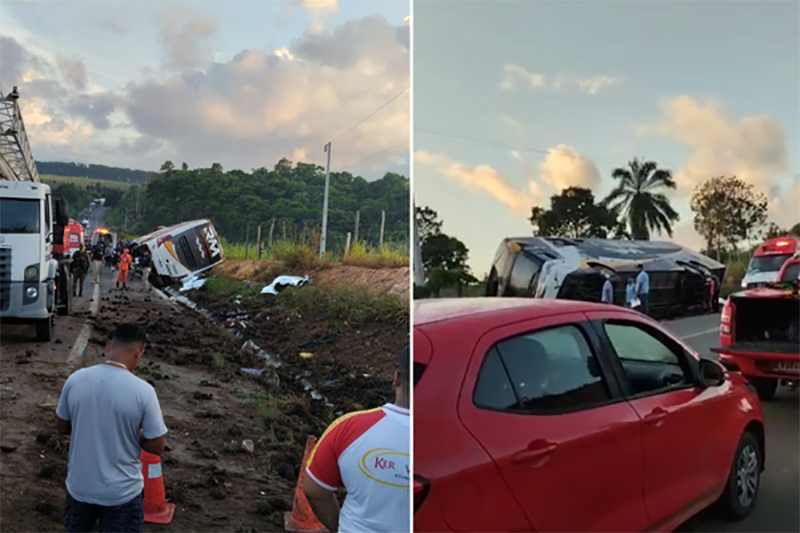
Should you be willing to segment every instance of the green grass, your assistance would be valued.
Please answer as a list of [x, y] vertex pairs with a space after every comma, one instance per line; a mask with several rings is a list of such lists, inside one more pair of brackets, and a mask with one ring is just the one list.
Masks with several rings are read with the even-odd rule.
[[[337, 263], [368, 268], [395, 268], [409, 266], [410, 260], [407, 247], [390, 243], [385, 244], [382, 248], [375, 247], [360, 243], [353, 245], [347, 254], [327, 252], [323, 261], [319, 261], [319, 240], [314, 238], [298, 241], [279, 241], [261, 255], [261, 260], [273, 260], [280, 261], [291, 271], [305, 271], [313, 269], [324, 263], [333, 264]], [[251, 243], [247, 255], [245, 243], [233, 243], [221, 238], [222, 244], [226, 258], [242, 260], [246, 259], [258, 259], [255, 243]]]
[[39, 176], [41, 181], [50, 184], [59, 184], [70, 183], [80, 187], [93, 186], [98, 183], [102, 186], [118, 189], [125, 190], [133, 186], [134, 184], [123, 182], [99, 179], [78, 177], [65, 176], [47, 175], [43, 174]]
[[348, 327], [355, 328], [371, 323], [386, 323], [407, 326], [409, 319], [408, 300], [394, 295], [373, 293], [367, 287], [357, 286], [334, 289], [328, 286], [310, 284], [298, 289], [288, 287], [276, 296], [261, 295], [262, 283], [246, 283], [225, 278], [209, 277], [201, 291], [207, 291], [210, 296], [216, 300], [226, 300], [240, 295], [243, 303], [257, 308], [269, 306], [270, 312], [281, 316], [290, 317], [299, 315], [319, 319], [346, 323]]

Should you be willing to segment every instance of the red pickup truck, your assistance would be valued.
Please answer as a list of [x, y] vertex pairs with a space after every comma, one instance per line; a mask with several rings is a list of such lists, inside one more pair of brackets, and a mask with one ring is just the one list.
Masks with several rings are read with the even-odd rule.
[[763, 400], [773, 397], [780, 382], [796, 389], [800, 382], [800, 257], [786, 261], [779, 274], [777, 282], [761, 287], [732, 294], [725, 303], [721, 314], [720, 339], [721, 347], [712, 350], [720, 355], [720, 361], [730, 368], [735, 366], [751, 382]]

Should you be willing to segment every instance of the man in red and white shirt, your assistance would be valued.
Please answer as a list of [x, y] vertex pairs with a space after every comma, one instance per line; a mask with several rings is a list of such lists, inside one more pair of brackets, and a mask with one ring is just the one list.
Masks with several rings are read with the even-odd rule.
[[[333, 422], [319, 440], [308, 461], [303, 489], [311, 507], [320, 522], [331, 532], [352, 533], [394, 533], [410, 531], [410, 455], [409, 390], [410, 363], [409, 346], [401, 352], [394, 377], [395, 401], [379, 408], [346, 414]], [[340, 513], [334, 491], [344, 486], [347, 494]]]

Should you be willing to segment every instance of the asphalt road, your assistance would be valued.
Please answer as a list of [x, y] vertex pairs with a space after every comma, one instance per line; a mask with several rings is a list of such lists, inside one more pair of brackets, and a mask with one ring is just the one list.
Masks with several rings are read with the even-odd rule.
[[[754, 514], [741, 522], [733, 523], [722, 520], [709, 510], [695, 517], [683, 526], [681, 531], [705, 532], [800, 532], [800, 394], [788, 392], [785, 388], [780, 388], [774, 400], [762, 403], [766, 421], [766, 469], [762, 477], [759, 497]], [[718, 345], [719, 339], [718, 327], [719, 315], [707, 315], [668, 322], [664, 323], [702, 355], [716, 357], [709, 349]]]

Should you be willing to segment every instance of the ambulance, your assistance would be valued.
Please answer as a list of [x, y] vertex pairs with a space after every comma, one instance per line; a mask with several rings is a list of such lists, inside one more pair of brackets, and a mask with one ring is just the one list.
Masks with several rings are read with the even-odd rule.
[[742, 289], [749, 289], [761, 287], [778, 281], [778, 275], [782, 267], [787, 260], [800, 256], [799, 239], [794, 237], [781, 237], [767, 240], [756, 249], [751, 259], [741, 285]]

